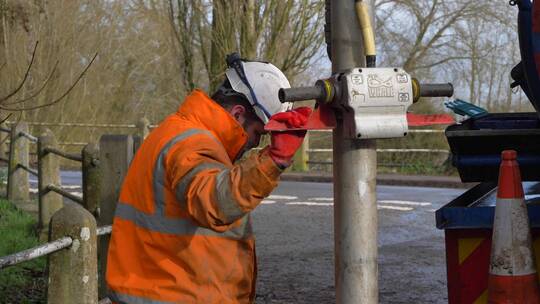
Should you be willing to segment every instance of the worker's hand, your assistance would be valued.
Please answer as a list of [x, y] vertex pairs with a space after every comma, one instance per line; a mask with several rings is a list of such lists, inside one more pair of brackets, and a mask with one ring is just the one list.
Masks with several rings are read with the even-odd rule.
[[[298, 149], [301, 145], [306, 134], [306, 130], [291, 130], [289, 131], [275, 131], [271, 132], [271, 142], [269, 152], [271, 157], [278, 166], [283, 167], [287, 167], [291, 164], [291, 160]], [[308, 118], [312, 111], [308, 106], [278, 113], [272, 116], [269, 120], [274, 120], [285, 124], [290, 128], [302, 128], [307, 122]]]

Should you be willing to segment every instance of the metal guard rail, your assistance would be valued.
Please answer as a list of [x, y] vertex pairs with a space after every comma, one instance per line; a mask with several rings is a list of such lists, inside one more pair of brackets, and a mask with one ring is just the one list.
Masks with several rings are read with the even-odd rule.
[[19, 135], [28, 139], [33, 142], [37, 142], [38, 140], [38, 138], [26, 132], [22, 132], [22, 130], [19, 134]]
[[82, 156], [78, 154], [72, 154], [50, 147], [48, 147], [44, 149], [45, 152], [55, 154], [62, 157], [75, 161], [82, 162]]
[[83, 202], [83, 198], [79, 196], [73, 194], [63, 189], [62, 188], [52, 184], [46, 186], [46, 190], [48, 191], [52, 191], [61, 195], [71, 200], [80, 204], [84, 203]]
[[[26, 171], [35, 176], [38, 176], [38, 171], [32, 169], [24, 165], [19, 163], [18, 165], [17, 163], [17, 167], [18, 167]], [[9, 162], [8, 160], [7, 162]]]
[[[51, 242], [46, 243], [35, 247], [0, 258], [0, 270], [8, 267], [53, 253], [69, 247], [73, 244], [73, 238], [66, 236]], [[112, 225], [105, 226], [99, 227], [96, 230], [98, 236], [108, 234], [110, 234], [112, 230]]]

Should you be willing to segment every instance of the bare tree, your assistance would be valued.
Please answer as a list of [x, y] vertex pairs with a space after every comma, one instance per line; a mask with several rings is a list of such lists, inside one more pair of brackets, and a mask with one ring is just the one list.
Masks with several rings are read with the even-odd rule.
[[[227, 0], [204, 1], [169, 0], [169, 13], [172, 29], [180, 48], [179, 57], [189, 58], [189, 62], [184, 62], [184, 81], [192, 88], [195, 83], [207, 83], [212, 91], [222, 81], [225, 68], [225, 55], [238, 50], [242, 56], [251, 59], [262, 59], [273, 62], [291, 78], [305, 70], [313, 60], [322, 45], [323, 39], [321, 32], [323, 12], [323, 2], [310, 0], [295, 1]], [[197, 75], [192, 71], [198, 67], [204, 68], [205, 75]]]
[[[421, 78], [453, 82], [456, 87], [457, 95], [478, 104], [494, 109], [504, 107], [512, 110], [512, 100], [518, 100], [520, 95], [509, 94], [509, 73], [512, 66], [519, 62], [519, 52], [512, 49], [518, 44], [516, 18], [517, 10], [506, 3], [486, 0], [475, 1], [459, 0], [413, 0], [376, 0], [377, 20], [377, 35], [383, 64], [403, 66], [408, 71]], [[521, 109], [516, 102], [514, 110]]]

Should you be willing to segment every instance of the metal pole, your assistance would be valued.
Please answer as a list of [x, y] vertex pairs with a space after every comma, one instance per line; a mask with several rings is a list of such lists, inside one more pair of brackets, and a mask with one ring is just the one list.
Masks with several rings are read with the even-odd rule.
[[[349, 123], [348, 118], [338, 117], [338, 124], [333, 133], [334, 181], [334, 193], [335, 199], [334, 214], [336, 304], [344, 304], [363, 303], [367, 304], [378, 303], [377, 231], [378, 227], [376, 199], [376, 173], [377, 167], [376, 140], [352, 140], [345, 137], [345, 126]], [[355, 1], [347, 0], [332, 0], [331, 5], [331, 44], [332, 70], [333, 74], [355, 67], [365, 66], [365, 62], [361, 31], [355, 13]], [[369, 3], [371, 10], [373, 6], [372, 0]]]

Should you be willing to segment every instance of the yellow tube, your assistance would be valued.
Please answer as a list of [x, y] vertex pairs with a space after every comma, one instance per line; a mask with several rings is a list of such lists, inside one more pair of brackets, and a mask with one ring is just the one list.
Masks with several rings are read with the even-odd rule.
[[412, 78], [413, 97], [413, 103], [415, 103], [419, 100], [420, 96], [420, 84], [418, 80], [414, 78]]
[[357, 0], [355, 4], [356, 11], [357, 15], [360, 25], [363, 37], [363, 41], [364, 45], [365, 53], [366, 56], [376, 56], [376, 47], [373, 26], [372, 28], [371, 18], [369, 12], [369, 7], [365, 2], [361, 0]]

